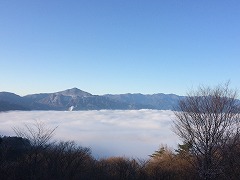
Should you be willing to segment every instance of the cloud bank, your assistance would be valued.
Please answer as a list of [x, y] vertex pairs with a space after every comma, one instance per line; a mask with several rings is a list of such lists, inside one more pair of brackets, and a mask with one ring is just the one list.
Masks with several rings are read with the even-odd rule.
[[177, 143], [179, 143], [179, 139], [172, 131], [172, 120], [174, 119], [174, 115], [172, 111], [146, 110], [101, 110], [99, 111], [30, 111], [15, 111], [3, 113], [0, 113], [0, 134], [12, 136], [15, 135], [12, 129], [14, 127], [22, 127], [26, 124], [33, 124], [36, 120], [42, 122], [48, 126], [53, 128], [57, 126], [54, 138], [56, 140], [73, 140], [78, 144], [85, 147], [90, 147], [94, 156], [98, 158], [113, 156], [122, 156], [140, 158], [146, 158], [156, 150], [158, 149], [161, 144], [166, 144], [171, 147], [176, 147]]

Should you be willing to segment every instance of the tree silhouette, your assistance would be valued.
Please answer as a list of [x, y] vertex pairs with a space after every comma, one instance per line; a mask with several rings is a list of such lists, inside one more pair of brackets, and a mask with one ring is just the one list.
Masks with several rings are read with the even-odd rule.
[[228, 82], [224, 85], [219, 85], [215, 88], [205, 87], [200, 87], [195, 91], [190, 92], [187, 97], [179, 102], [178, 109], [181, 111], [175, 111], [176, 118], [174, 122], [175, 126], [175, 132], [184, 142], [188, 142], [191, 148], [191, 153], [196, 157], [196, 166], [198, 169], [200, 176], [204, 179], [215, 179], [222, 174], [224, 166], [222, 165], [223, 149], [230, 144], [234, 144], [238, 142], [239, 136], [240, 119], [239, 112], [240, 112], [239, 103], [237, 99], [237, 92], [233, 90], [229, 89]]

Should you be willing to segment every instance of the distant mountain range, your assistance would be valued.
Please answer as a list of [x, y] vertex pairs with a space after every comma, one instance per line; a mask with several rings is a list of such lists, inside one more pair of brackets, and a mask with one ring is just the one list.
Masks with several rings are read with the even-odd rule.
[[99, 96], [101, 95], [93, 95], [87, 92], [85, 92], [77, 88], [67, 89], [68, 90], [52, 93], [44, 93], [27, 95], [22, 97], [13, 93], [7, 92], [0, 92], [0, 111], [19, 110], [76, 110], [98, 110], [105, 109], [120, 110], [143, 109], [171, 110], [175, 107], [180, 99], [185, 97], [172, 94], [164, 94], [162, 93], [149, 95], [139, 94], [122, 94], [116, 95], [110, 94]]

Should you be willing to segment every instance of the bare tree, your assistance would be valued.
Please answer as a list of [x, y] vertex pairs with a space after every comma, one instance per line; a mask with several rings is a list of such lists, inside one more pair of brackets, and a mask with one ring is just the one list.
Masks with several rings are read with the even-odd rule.
[[43, 152], [47, 150], [50, 146], [52, 144], [54, 144], [49, 141], [53, 138], [54, 132], [57, 127], [53, 128], [50, 128], [46, 126], [47, 125], [40, 121], [35, 121], [35, 123], [31, 125], [29, 125], [25, 124], [25, 128], [18, 128], [14, 127], [13, 129], [17, 136], [29, 140], [31, 146], [24, 159], [22, 159], [22, 163], [23, 165], [28, 167], [28, 171], [25, 175], [29, 177], [29, 179], [43, 179], [40, 167], [43, 167], [45, 163], [45, 160]]
[[229, 89], [228, 83], [220, 85], [214, 88], [200, 86], [198, 90], [190, 92], [185, 99], [179, 101], [178, 110], [180, 111], [175, 111], [176, 118], [174, 122], [175, 128], [175, 133], [185, 142], [189, 142], [191, 145], [191, 152], [195, 158], [197, 167], [201, 178], [206, 179], [213, 179], [218, 177], [221, 173], [223, 168], [221, 162], [223, 149], [230, 143], [238, 142], [239, 134], [239, 125], [240, 119], [239, 112], [239, 102], [237, 99], [237, 91]]
[[44, 148], [48, 146], [50, 141], [52, 138], [57, 127], [53, 128], [51, 128], [47, 127], [45, 123], [38, 121], [34, 121], [36, 122], [32, 125], [29, 125], [25, 124], [25, 128], [23, 129], [14, 127], [13, 129], [15, 133], [18, 137], [21, 137], [29, 140], [32, 147], [39, 148]]

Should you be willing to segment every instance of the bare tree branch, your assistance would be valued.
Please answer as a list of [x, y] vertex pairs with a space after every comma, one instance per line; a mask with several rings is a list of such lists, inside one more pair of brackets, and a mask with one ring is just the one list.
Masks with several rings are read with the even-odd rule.
[[185, 142], [191, 143], [192, 147], [192, 152], [197, 159], [199, 171], [203, 178], [206, 179], [216, 178], [217, 174], [221, 172], [220, 166], [221, 160], [221, 149], [225, 147], [229, 142], [233, 143], [239, 136], [240, 120], [239, 111], [240, 113], [239, 103], [237, 100], [237, 92], [229, 89], [229, 82], [224, 85], [220, 85], [214, 88], [201, 86], [198, 90], [189, 92], [187, 97], [179, 102], [178, 109], [181, 111], [175, 111], [176, 120], [174, 122], [175, 129], [174, 130], [177, 135]]
[[47, 127], [44, 123], [39, 121], [35, 121], [35, 123], [31, 125], [29, 125], [25, 124], [25, 128], [13, 127], [13, 129], [16, 135], [20, 137], [28, 139], [33, 147], [43, 147], [41, 148], [47, 147], [54, 134], [55, 129], [58, 127], [52, 128]]

